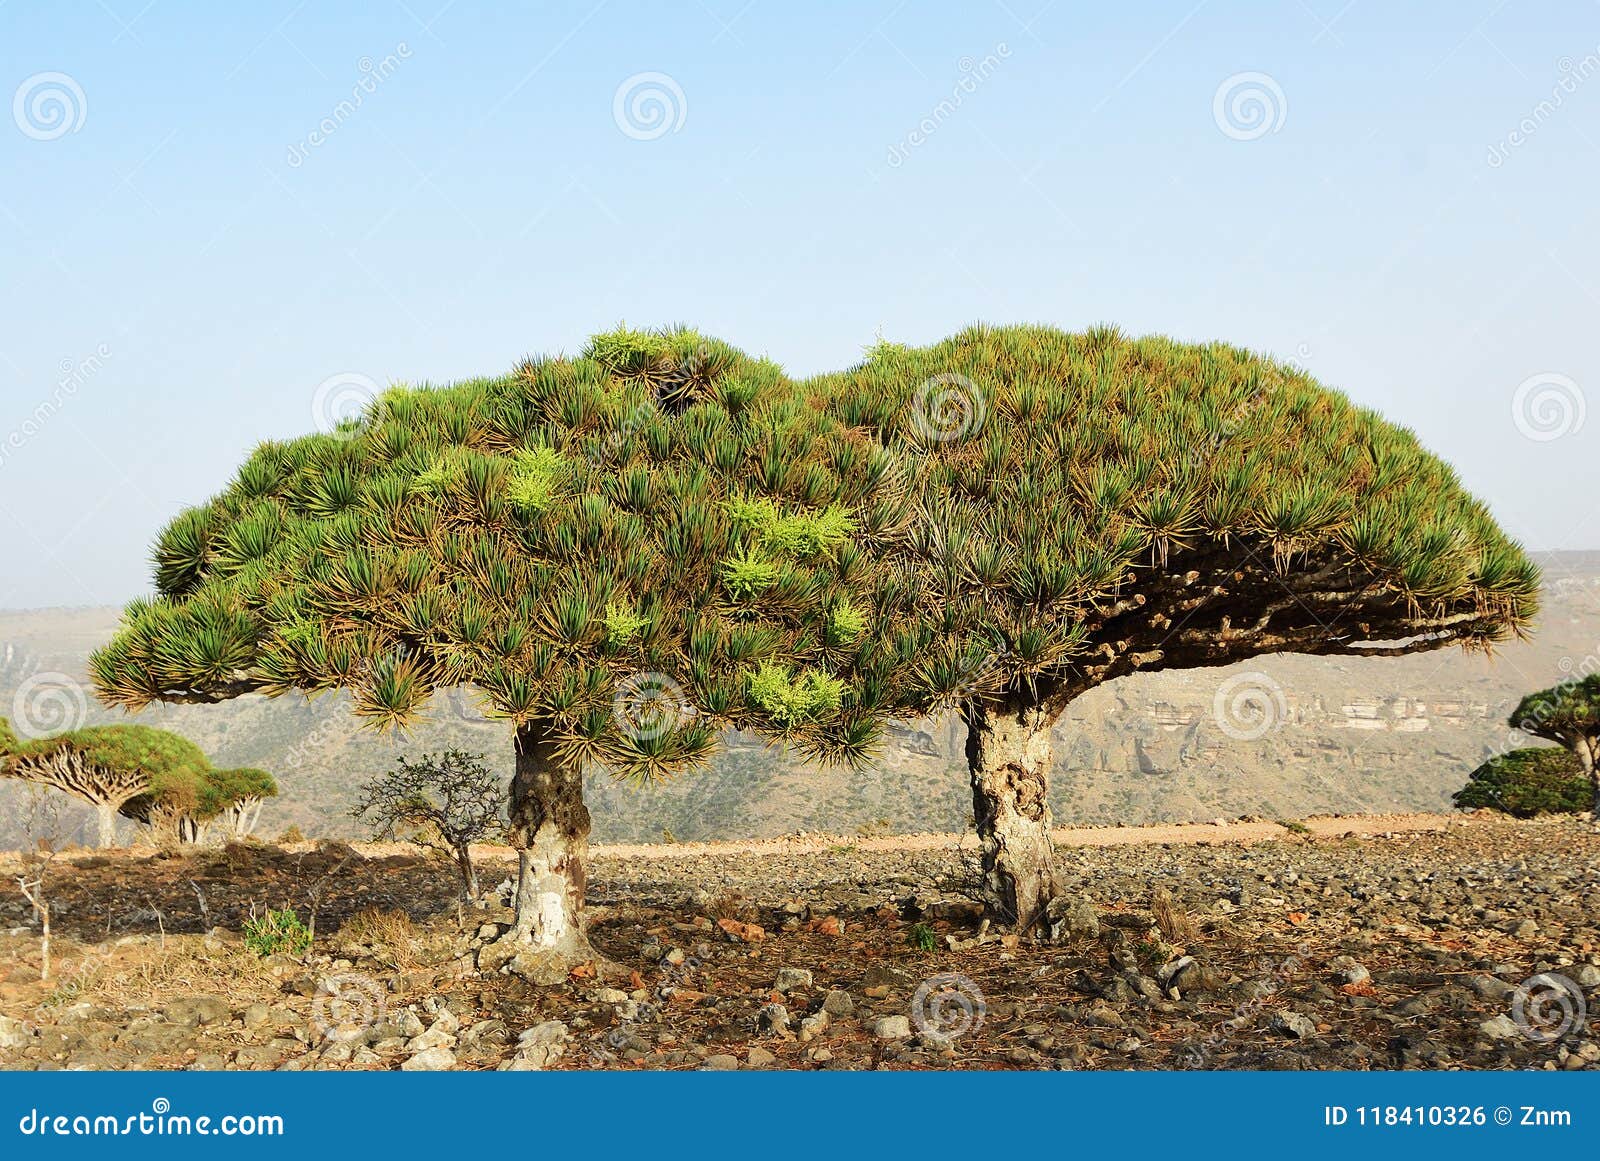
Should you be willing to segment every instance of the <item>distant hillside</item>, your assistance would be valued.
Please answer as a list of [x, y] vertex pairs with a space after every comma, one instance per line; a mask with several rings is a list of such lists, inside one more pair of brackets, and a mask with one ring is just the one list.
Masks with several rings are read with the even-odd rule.
[[[1523, 694], [1595, 662], [1600, 649], [1600, 552], [1548, 555], [1544, 611], [1533, 640], [1507, 644], [1489, 658], [1453, 651], [1393, 659], [1272, 657], [1228, 668], [1129, 677], [1083, 697], [1059, 726], [1053, 807], [1063, 823], [1190, 821], [1245, 814], [1290, 818], [1318, 812], [1368, 813], [1445, 809], [1472, 767], [1508, 743], [1506, 716]], [[913, 831], [961, 829], [969, 820], [961, 725], [945, 720], [910, 723], [895, 733], [881, 763], [864, 773], [815, 768], [750, 738], [732, 734], [708, 771], [640, 789], [592, 772], [589, 787], [598, 841], [764, 837], [800, 830], [850, 833], [862, 828]], [[359, 784], [398, 755], [454, 747], [484, 752], [509, 776], [509, 727], [482, 719], [463, 691], [438, 697], [432, 714], [407, 738], [382, 737], [358, 728], [341, 695], [316, 700], [248, 698], [216, 706], [168, 707], [145, 712], [135, 719], [183, 732], [224, 764], [262, 766], [276, 773], [285, 793], [262, 816], [261, 832], [272, 835], [292, 824], [308, 834], [355, 836], [363, 831], [347, 814]], [[111, 634], [118, 610], [91, 608], [0, 612], [0, 713], [23, 720], [21, 697], [42, 711], [53, 704], [92, 723], [125, 720], [54, 676], [83, 682], [86, 654]], [[0, 786], [0, 845], [18, 840], [17, 787]], [[1270, 708], [1277, 725], [1227, 715], [1239, 694]]]

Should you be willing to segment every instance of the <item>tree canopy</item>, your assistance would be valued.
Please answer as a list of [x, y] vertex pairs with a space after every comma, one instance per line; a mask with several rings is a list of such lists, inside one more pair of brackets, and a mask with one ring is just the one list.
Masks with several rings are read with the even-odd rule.
[[1072, 700], [1097, 684], [1142, 670], [1220, 665], [1265, 653], [1392, 655], [1458, 644], [1482, 648], [1524, 629], [1536, 610], [1539, 572], [1442, 461], [1422, 448], [1412, 434], [1314, 381], [1302, 369], [1220, 343], [1188, 344], [1157, 336], [1131, 340], [1110, 326], [1072, 334], [1041, 326], [974, 327], [926, 348], [880, 343], [856, 367], [809, 381], [844, 427], [866, 434], [906, 466], [916, 512], [907, 536], [869, 544], [917, 659], [910, 679], [896, 687], [903, 711], [959, 706], [968, 726], [967, 751], [987, 894], [999, 915], [1030, 928], [1059, 894], [1050, 831], [1051, 727]]
[[977, 327], [922, 349], [882, 343], [857, 367], [811, 381], [840, 419], [917, 466], [918, 519], [904, 545], [924, 623], [935, 627], [947, 644], [929, 651], [920, 672], [923, 702], [1034, 683], [1066, 695], [1133, 670], [1215, 664], [1263, 652], [1391, 654], [1456, 642], [1481, 647], [1523, 630], [1536, 610], [1539, 572], [1442, 460], [1422, 448], [1412, 433], [1349, 401], [1296, 367], [1222, 343], [1188, 344], [1161, 337], [1131, 339], [1106, 326], [1075, 335], [1040, 326]]
[[1460, 809], [1490, 808], [1521, 818], [1530, 818], [1542, 813], [1576, 813], [1590, 809], [1592, 802], [1591, 785], [1574, 754], [1561, 747], [1534, 747], [1516, 750], [1489, 759], [1473, 771], [1466, 786], [1453, 796], [1453, 802]]
[[898, 526], [906, 514], [889, 454], [864, 434], [844, 432], [776, 366], [691, 331], [621, 331], [596, 336], [578, 358], [528, 358], [509, 375], [434, 389], [395, 387], [339, 431], [260, 445], [225, 492], [173, 520], [154, 548], [158, 597], [131, 605], [115, 638], [92, 657], [91, 671], [102, 698], [133, 710], [153, 700], [208, 701], [253, 692], [353, 690], [356, 713], [382, 724], [405, 723], [441, 687], [475, 686], [493, 713], [516, 723], [547, 722], [570, 760], [599, 759], [622, 773], [652, 776], [704, 759], [723, 725], [760, 727], [828, 757], [859, 758], [873, 744], [891, 671], [904, 652], [891, 616], [879, 614], [864, 540]]
[[1514, 728], [1532, 736], [1556, 742], [1574, 752], [1586, 772], [1596, 767], [1596, 748], [1600, 741], [1600, 674], [1566, 681], [1547, 689], [1530, 694], [1523, 698], [1508, 720]]
[[[210, 761], [197, 745], [175, 733], [141, 725], [109, 725], [84, 727], [7, 746], [6, 772], [25, 779], [44, 780], [33, 776], [69, 758], [75, 766], [104, 777], [116, 774], [137, 776], [147, 787], [158, 790], [199, 784], [211, 769]], [[10, 732], [7, 724], [0, 731], [0, 735]]]

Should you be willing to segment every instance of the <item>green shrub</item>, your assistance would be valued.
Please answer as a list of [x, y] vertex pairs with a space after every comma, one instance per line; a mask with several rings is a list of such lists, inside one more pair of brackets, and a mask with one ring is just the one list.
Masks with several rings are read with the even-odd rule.
[[247, 919], [242, 928], [245, 947], [264, 957], [281, 953], [292, 955], [302, 954], [311, 947], [311, 935], [293, 910], [285, 908]]
[[1537, 747], [1518, 750], [1492, 758], [1472, 772], [1468, 784], [1454, 795], [1454, 804], [1460, 809], [1491, 808], [1522, 819], [1545, 813], [1575, 813], [1589, 810], [1593, 803], [1593, 792], [1575, 756], [1567, 749], [1556, 747]]
[[906, 938], [908, 944], [919, 951], [928, 952], [933, 952], [937, 946], [936, 932], [927, 924], [918, 922], [907, 931]]

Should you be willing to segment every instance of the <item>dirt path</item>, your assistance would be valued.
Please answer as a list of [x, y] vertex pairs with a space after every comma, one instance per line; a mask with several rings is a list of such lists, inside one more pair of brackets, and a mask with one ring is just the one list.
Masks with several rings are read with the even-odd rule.
[[[930, 833], [868, 837], [806, 833], [754, 840], [731, 840], [661, 844], [597, 844], [590, 849], [592, 857], [621, 860], [644, 860], [726, 855], [801, 855], [830, 853], [846, 846], [860, 852], [911, 852], [978, 849], [977, 835], [968, 833]], [[1281, 840], [1300, 833], [1278, 822], [1260, 821], [1057, 828], [1051, 833], [1058, 846], [1091, 848], [1135, 845], [1183, 845], [1250, 844]], [[1420, 813], [1380, 815], [1308, 817], [1295, 823], [1318, 838], [1445, 831], [1449, 827], [1473, 826], [1473, 816]], [[400, 842], [358, 842], [351, 844], [368, 858], [415, 855], [416, 848]], [[514, 852], [503, 845], [474, 846], [473, 856], [496, 862], [514, 858]], [[275, 844], [288, 853], [315, 850], [316, 842]], [[136, 845], [119, 851], [132, 855], [150, 855], [154, 849]], [[96, 857], [97, 851], [85, 850], [68, 853], [67, 859]], [[15, 852], [0, 853], [0, 868], [17, 860]]]
[[[847, 845], [862, 851], [918, 851], [952, 849], [977, 849], [977, 836], [970, 832], [867, 837], [804, 834], [773, 839], [665, 844], [616, 844], [595, 846], [592, 853], [598, 857], [625, 859], [677, 858], [687, 856], [733, 854], [820, 854]], [[1175, 844], [1183, 845], [1242, 844], [1279, 840], [1295, 833], [1280, 823], [1265, 821], [1220, 823], [1058, 828], [1051, 835], [1058, 845], [1080, 847]], [[1463, 816], [1431, 814], [1310, 817], [1300, 822], [1314, 837], [1443, 831], [1451, 824], [1461, 825], [1469, 821]]]

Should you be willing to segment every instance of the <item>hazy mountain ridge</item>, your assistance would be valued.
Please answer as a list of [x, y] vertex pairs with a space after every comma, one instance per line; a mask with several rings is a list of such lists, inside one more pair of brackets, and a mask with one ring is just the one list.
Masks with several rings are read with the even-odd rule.
[[[1485, 756], [1518, 743], [1504, 719], [1524, 693], [1595, 665], [1600, 646], [1600, 553], [1548, 554], [1543, 613], [1530, 641], [1506, 643], [1491, 658], [1452, 651], [1392, 659], [1274, 656], [1222, 669], [1149, 674], [1121, 680], [1080, 698], [1058, 727], [1053, 803], [1058, 820], [1069, 823], [1188, 821], [1246, 814], [1288, 818], [1324, 812], [1357, 813], [1447, 809], [1450, 796]], [[876, 767], [862, 772], [814, 768], [753, 738], [731, 734], [707, 770], [641, 789], [593, 772], [589, 792], [598, 841], [765, 837], [800, 830], [849, 833], [865, 827], [914, 832], [961, 829], [969, 819], [962, 727], [951, 718], [896, 726]], [[251, 697], [220, 705], [157, 707], [132, 719], [176, 730], [195, 740], [222, 765], [260, 765], [277, 775], [284, 794], [262, 814], [261, 832], [272, 835], [293, 823], [309, 834], [358, 835], [365, 831], [348, 813], [360, 783], [398, 756], [454, 747], [482, 752], [509, 776], [509, 727], [480, 717], [468, 693], [453, 691], [437, 698], [432, 713], [405, 737], [382, 737], [358, 726], [341, 694], [316, 699]], [[0, 710], [20, 727], [54, 725], [50, 710], [95, 723], [127, 720], [59, 677], [83, 683], [87, 653], [109, 637], [120, 614], [113, 608], [0, 611]], [[0, 786], [0, 843], [18, 840], [18, 788]]]

